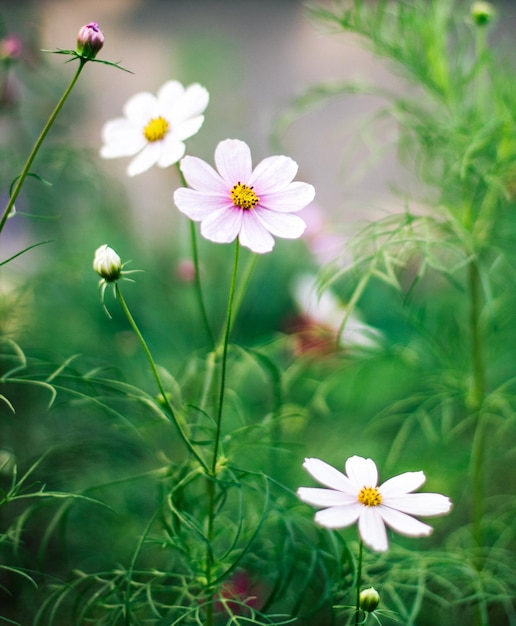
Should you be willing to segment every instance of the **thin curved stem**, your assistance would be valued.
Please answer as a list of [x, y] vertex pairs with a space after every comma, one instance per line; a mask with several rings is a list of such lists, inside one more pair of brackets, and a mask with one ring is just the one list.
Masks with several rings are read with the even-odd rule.
[[[192, 254], [192, 259], [194, 266], [194, 276], [195, 286], [199, 308], [205, 329], [210, 341], [212, 348], [215, 344], [215, 340], [208, 317], [204, 299], [200, 275], [200, 267], [198, 251], [197, 236], [195, 222], [190, 219], [190, 235]], [[182, 185], [187, 187], [187, 183], [179, 164], [180, 163], [176, 163], [177, 169]]]
[[359, 551], [357, 571], [356, 584], [356, 599], [355, 622], [355, 626], [357, 626], [360, 622], [360, 592], [362, 572], [363, 552], [363, 543], [360, 539], [359, 546]]
[[205, 461], [195, 448], [188, 437], [179, 421], [171, 404], [162, 382], [154, 360], [146, 342], [137, 325], [127, 305], [117, 282], [115, 286], [116, 295], [127, 318], [132, 329], [136, 335], [144, 351], [150, 365], [154, 377], [161, 395], [172, 420], [176, 427], [182, 441], [203, 468], [207, 471], [208, 467]]
[[81, 72], [87, 61], [80, 58], [78, 69], [71, 82], [63, 94], [49, 118], [36, 141], [28, 158], [20, 174], [16, 180], [16, 183], [11, 193], [8, 201], [0, 220], [0, 234], [3, 229], [12, 208], [33, 162], [50, 129], [77, 81]]

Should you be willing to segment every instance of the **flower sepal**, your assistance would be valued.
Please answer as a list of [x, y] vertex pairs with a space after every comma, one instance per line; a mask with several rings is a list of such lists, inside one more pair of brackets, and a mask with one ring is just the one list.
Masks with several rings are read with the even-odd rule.
[[71, 58], [66, 61], [67, 63], [73, 61], [77, 59], [83, 64], [87, 62], [101, 63], [102, 64], [114, 67], [123, 71], [133, 74], [132, 71], [120, 65], [120, 62], [112, 62], [100, 59], [91, 58], [86, 55], [80, 53], [76, 50], [62, 49], [58, 48], [54, 50], [44, 49], [40, 50], [47, 53], [60, 54], [71, 56]]

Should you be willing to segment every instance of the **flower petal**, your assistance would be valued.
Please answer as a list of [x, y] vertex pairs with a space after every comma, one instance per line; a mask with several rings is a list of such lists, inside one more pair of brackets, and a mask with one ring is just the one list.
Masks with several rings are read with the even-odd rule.
[[426, 478], [424, 472], [420, 471], [416, 472], [407, 472], [391, 478], [384, 482], [379, 488], [383, 497], [397, 496], [409, 493], [420, 487], [424, 483]]
[[451, 510], [452, 504], [450, 500], [444, 495], [432, 493], [419, 493], [415, 494], [408, 494], [397, 496], [384, 497], [381, 503], [385, 506], [402, 512], [414, 515], [430, 516], [434, 516], [446, 514]]
[[186, 156], [180, 161], [180, 168], [189, 186], [196, 190], [208, 193], [214, 193], [223, 194], [230, 198], [230, 193], [228, 187], [219, 174], [207, 163], [198, 157]]
[[275, 236], [290, 239], [294, 239], [300, 237], [303, 233], [306, 227], [305, 223], [299, 216], [282, 213], [278, 213], [257, 207], [254, 209], [255, 217]]
[[209, 194], [182, 187], [177, 189], [174, 193], [174, 201], [178, 209], [194, 221], [200, 221], [206, 218], [215, 211], [223, 209], [229, 210], [233, 206], [231, 202], [225, 201], [225, 199], [213, 194]]
[[319, 459], [315, 458], [306, 458], [302, 466], [310, 473], [310, 475], [323, 485], [343, 492], [357, 498], [358, 492], [351, 482], [348, 477], [330, 465]]
[[166, 135], [161, 142], [161, 149], [159, 158], [156, 164], [160, 167], [167, 167], [179, 161], [183, 157], [186, 147], [184, 143], [171, 136]]
[[106, 123], [102, 130], [102, 136], [104, 144], [100, 151], [100, 155], [104, 158], [114, 158], [126, 156], [132, 156], [141, 150], [147, 143], [143, 134], [139, 128], [124, 118], [117, 118]]
[[127, 169], [127, 174], [131, 177], [146, 171], [158, 162], [161, 154], [161, 146], [157, 143], [148, 143], [144, 149], [131, 161]]
[[358, 456], [352, 456], [346, 462], [346, 472], [357, 493], [365, 486], [370, 487], [377, 487], [378, 473], [376, 465], [372, 459], [368, 459]]
[[316, 506], [327, 507], [353, 505], [357, 502], [357, 498], [336, 490], [317, 488], [306, 488], [302, 487], [297, 490], [297, 496], [304, 502]]
[[315, 515], [315, 522], [320, 525], [327, 528], [343, 528], [349, 526], [358, 520], [363, 506], [357, 502], [352, 505], [346, 506], [340, 506], [332, 507], [319, 511]]
[[160, 112], [159, 104], [157, 98], [152, 94], [148, 92], [141, 92], [132, 96], [126, 103], [123, 108], [124, 115], [132, 122], [142, 127], [142, 133], [144, 127], [150, 120], [159, 116]]
[[[170, 103], [164, 111], [168, 114], [173, 126], [181, 123], [190, 117], [198, 116], [204, 112], [209, 102], [209, 94], [207, 90], [199, 84], [195, 83], [186, 88], [180, 97], [170, 99]], [[162, 103], [160, 92], [160, 106]]]
[[250, 178], [252, 170], [252, 162], [250, 149], [246, 143], [242, 141], [233, 139], [227, 139], [218, 144], [215, 151], [215, 164], [220, 174], [230, 188], [239, 181], [246, 184]]
[[367, 546], [376, 551], [381, 552], [387, 550], [388, 546], [387, 534], [383, 520], [378, 507], [373, 507], [363, 506], [360, 515], [358, 522], [359, 532], [362, 539]]
[[183, 85], [178, 80], [171, 80], [164, 83], [159, 89], [157, 93], [157, 100], [159, 104], [160, 114], [165, 116], [168, 120], [170, 112], [176, 104], [179, 101], [184, 97], [185, 89]]
[[264, 159], [257, 165], [247, 183], [255, 187], [258, 194], [271, 193], [284, 189], [293, 179], [296, 175], [298, 170], [298, 166], [296, 162], [290, 158], [285, 156], [272, 156]]
[[201, 233], [205, 238], [218, 243], [229, 243], [233, 241], [239, 233], [241, 229], [242, 219], [242, 211], [233, 207], [220, 209], [212, 213], [201, 222]]
[[204, 116], [201, 115], [178, 123], [173, 127], [172, 132], [173, 137], [180, 140], [184, 140], [189, 138], [198, 132], [202, 125], [204, 121]]
[[374, 508], [379, 509], [379, 513], [387, 525], [400, 534], [407, 536], [418, 537], [428, 536], [433, 530], [431, 526], [423, 523], [411, 516], [391, 508], [381, 505]]
[[255, 214], [255, 211], [242, 211], [242, 223], [239, 236], [239, 240], [242, 246], [246, 247], [257, 253], [265, 253], [271, 251], [274, 246], [274, 240], [268, 229], [259, 221]]
[[312, 185], [302, 182], [295, 181], [291, 183], [284, 189], [279, 191], [263, 193], [263, 192], [256, 193], [260, 198], [260, 206], [279, 212], [295, 212], [302, 209], [312, 202], [315, 196], [315, 190]]

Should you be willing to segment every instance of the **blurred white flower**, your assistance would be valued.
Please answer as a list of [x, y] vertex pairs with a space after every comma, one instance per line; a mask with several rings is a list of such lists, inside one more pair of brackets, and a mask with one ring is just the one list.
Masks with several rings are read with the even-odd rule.
[[[328, 289], [320, 294], [317, 293], [317, 283], [314, 275], [304, 274], [296, 279], [293, 286], [293, 296], [300, 313], [305, 320], [305, 325], [309, 323], [329, 331], [337, 338], [337, 333], [341, 333], [339, 340], [340, 345], [347, 347], [378, 348], [382, 339], [382, 334], [379, 330], [368, 325], [361, 321], [357, 313], [353, 310], [349, 315], [346, 308], [336, 296]], [[348, 315], [343, 331], [341, 325], [346, 315]]]
[[330, 489], [300, 487], [296, 493], [303, 502], [319, 507], [327, 507], [315, 513], [315, 521], [320, 525], [330, 529], [344, 528], [358, 521], [358, 528], [361, 539], [369, 548], [380, 552], [388, 549], [386, 525], [402, 535], [417, 537], [428, 536], [432, 531], [432, 527], [417, 520], [411, 515], [430, 516], [442, 515], [449, 512], [452, 506], [451, 501], [444, 495], [432, 493], [411, 493], [425, 482], [425, 474], [421, 471], [404, 473], [390, 479], [378, 486], [378, 471], [374, 461], [357, 456], [352, 456], [345, 462], [347, 476], [318, 458], [306, 458], [303, 466], [316, 480]]
[[127, 169], [127, 175], [133, 176], [148, 170], [154, 165], [164, 168], [178, 162], [185, 153], [185, 140], [197, 133], [204, 122], [204, 111], [208, 105], [209, 97], [208, 90], [196, 83], [185, 87], [177, 81], [173, 80], [165, 83], [159, 90], [156, 96], [148, 92], [140, 92], [131, 97], [126, 103], [123, 110], [125, 117], [117, 118], [106, 123], [103, 128], [102, 135], [104, 144], [99, 153], [104, 158], [113, 158], [134, 156]]

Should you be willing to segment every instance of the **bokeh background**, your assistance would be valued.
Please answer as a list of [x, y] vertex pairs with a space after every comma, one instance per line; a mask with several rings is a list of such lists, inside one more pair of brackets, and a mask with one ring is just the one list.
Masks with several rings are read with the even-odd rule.
[[[294, 0], [75, 0], [0, 1], [0, 35], [15, 34], [22, 40], [23, 52], [3, 75], [0, 117], [0, 192], [4, 200], [38, 133], [75, 69], [59, 55], [42, 53], [40, 49], [74, 48], [79, 27], [96, 20], [107, 38], [99, 57], [121, 63], [131, 74], [98, 64], [88, 65], [33, 167], [51, 186], [29, 179], [17, 203], [18, 218], [10, 220], [2, 237], [2, 259], [33, 243], [46, 242], [0, 269], [0, 323], [2, 334], [22, 347], [35, 377], [43, 378], [73, 357], [69, 384], [85, 395], [84, 374], [100, 367], [129, 384], [153, 390], [146, 361], [115, 300], [107, 296], [110, 320], [99, 302], [96, 277], [91, 268], [94, 250], [105, 242], [117, 250], [130, 269], [143, 269], [123, 291], [157, 361], [167, 370], [186, 402], [195, 400], [199, 362], [206, 346], [189, 274], [189, 225], [173, 205], [172, 192], [180, 183], [175, 169], [154, 169], [130, 180], [125, 174], [126, 159], [104, 161], [98, 156], [103, 123], [120, 115], [125, 101], [137, 91], [156, 91], [167, 79], [202, 83], [211, 93], [203, 130], [187, 144], [187, 152], [211, 161], [217, 142], [228, 137], [248, 141], [256, 161], [271, 154], [287, 153], [299, 163], [299, 178], [316, 186], [316, 202], [306, 212], [309, 236], [297, 242], [278, 241], [272, 254], [259, 259], [232, 338], [247, 348], [261, 347], [285, 369], [283, 446], [270, 466], [293, 489], [307, 480], [300, 466], [304, 455], [319, 456], [339, 466], [354, 453], [375, 457], [389, 472], [426, 468], [429, 491], [453, 492], [457, 526], [468, 521], [468, 513], [460, 508], [461, 487], [469, 462], [469, 443], [459, 437], [441, 438], [438, 427], [425, 423], [399, 434], [405, 399], [414, 393], [439, 357], [424, 352], [398, 294], [378, 283], [365, 292], [358, 308], [364, 322], [377, 329], [388, 347], [355, 359], [352, 351], [296, 361], [304, 345], [283, 342], [300, 310], [292, 294], [295, 281], [303, 272], [317, 273], [322, 263], [345, 253], [348, 240], [364, 222], [404, 210], [405, 191], [421, 194], [412, 170], [400, 164], [397, 152], [397, 127], [392, 119], [377, 116], [384, 103], [377, 96], [337, 96], [290, 116], [292, 102], [315, 84], [355, 81], [404, 90], [411, 88], [351, 35], [333, 32], [310, 18], [305, 4]], [[154, 485], [136, 481], [123, 488], [111, 483], [151, 470], [180, 451], [170, 435], [149, 424], [147, 413], [117, 397], [107, 401], [117, 417], [64, 390], [50, 409], [47, 389], [13, 384], [5, 389], [16, 408], [16, 415], [0, 404], [2, 447], [24, 471], [44, 455], [36, 479], [51, 489], [85, 491], [109, 503], [117, 514], [80, 504], [62, 514], [54, 507], [40, 511], [28, 520], [20, 562], [32, 569], [44, 568], [57, 578], [66, 578], [71, 567], [91, 571], [126, 561], [154, 503]], [[451, 348], [467, 312], [448, 285], [431, 279], [416, 298], [414, 318], [425, 318], [433, 331], [446, 326]], [[232, 260], [226, 248], [200, 241], [203, 276], [214, 327], [223, 323]], [[256, 413], [267, 412], [273, 402], [262, 390], [267, 378], [245, 359], [233, 373], [234, 392]], [[5, 614], [26, 624], [34, 612], [25, 601], [43, 602], [43, 591], [34, 592], [14, 575], [5, 574], [2, 583], [11, 590]], [[516, 22], [515, 2], [496, 3], [503, 16], [491, 36], [509, 50]], [[66, 518], [66, 553], [59, 533], [46, 535], [48, 521]], [[500, 373], [512, 368], [510, 350], [500, 351], [495, 365]], [[458, 343], [449, 370], [463, 370], [465, 358]], [[245, 458], [250, 467], [260, 467], [262, 453], [258, 447]], [[399, 401], [401, 410], [382, 422], [377, 416]], [[15, 507], [1, 512], [6, 528], [21, 510]], [[445, 533], [438, 528], [433, 538], [438, 546]], [[312, 253], [315, 235], [320, 236], [318, 254]], [[344, 303], [349, 292], [345, 286], [338, 294]], [[513, 331], [498, 340], [507, 346]]]

